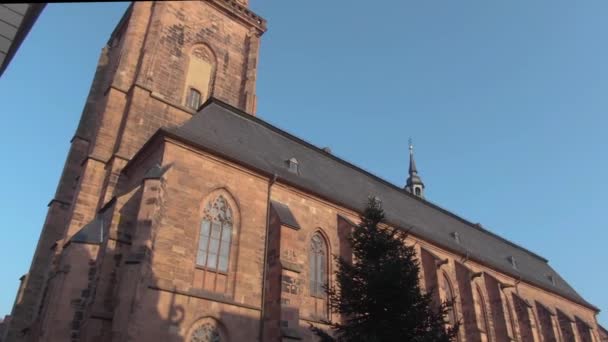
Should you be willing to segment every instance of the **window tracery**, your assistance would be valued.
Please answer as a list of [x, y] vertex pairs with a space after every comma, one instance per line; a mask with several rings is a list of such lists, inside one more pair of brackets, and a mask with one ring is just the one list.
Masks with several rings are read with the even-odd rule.
[[190, 342], [222, 342], [220, 335], [216, 327], [209, 323], [205, 323], [196, 329], [193, 333], [190, 339]]
[[205, 268], [222, 272], [227, 272], [228, 268], [233, 228], [233, 219], [232, 210], [226, 199], [221, 194], [212, 202], [208, 202], [204, 210], [204, 217], [201, 224], [196, 264]]
[[312, 296], [324, 297], [326, 293], [324, 287], [326, 285], [327, 265], [327, 246], [325, 240], [320, 233], [315, 233], [311, 239], [309, 263], [310, 271], [310, 292]]

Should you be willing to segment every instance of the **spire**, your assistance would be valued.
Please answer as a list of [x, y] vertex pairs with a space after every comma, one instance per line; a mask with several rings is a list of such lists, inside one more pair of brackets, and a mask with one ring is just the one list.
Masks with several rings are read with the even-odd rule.
[[410, 176], [413, 174], [417, 174], [417, 171], [415, 163], [413, 150], [413, 146], [411, 138], [409, 140], [409, 157], [410, 161], [409, 168], [409, 174]]
[[406, 183], [405, 190], [419, 197], [424, 198], [424, 185], [420, 177], [419, 178], [414, 158], [412, 139], [410, 137], [409, 142], [409, 154], [410, 158], [409, 171], [409, 175]]

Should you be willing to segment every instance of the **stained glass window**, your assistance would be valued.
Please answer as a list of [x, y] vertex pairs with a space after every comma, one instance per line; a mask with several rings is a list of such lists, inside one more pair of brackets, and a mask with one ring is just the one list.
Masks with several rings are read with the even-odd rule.
[[325, 296], [325, 292], [324, 285], [326, 284], [327, 264], [327, 250], [324, 238], [318, 233], [316, 233], [311, 240], [310, 258], [309, 262], [310, 272], [310, 292], [312, 296]]
[[224, 197], [220, 195], [213, 202], [209, 202], [205, 208], [204, 217], [201, 224], [197, 257], [196, 264], [205, 267], [209, 269], [227, 272], [230, 252], [233, 223], [232, 211], [228, 203]]

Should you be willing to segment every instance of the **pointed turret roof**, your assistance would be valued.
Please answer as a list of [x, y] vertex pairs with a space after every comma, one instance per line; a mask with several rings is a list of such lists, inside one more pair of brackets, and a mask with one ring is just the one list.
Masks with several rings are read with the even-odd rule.
[[410, 140], [409, 148], [410, 158], [409, 170], [409, 174], [408, 178], [406, 182], [406, 190], [412, 192], [411, 190], [413, 189], [413, 185], [419, 185], [423, 187], [424, 189], [424, 185], [420, 177], [419, 177], [415, 162], [413, 150], [413, 145]]
[[410, 153], [409, 173], [411, 177], [412, 173], [417, 173], [413, 151], [413, 146], [410, 141], [409, 149]]

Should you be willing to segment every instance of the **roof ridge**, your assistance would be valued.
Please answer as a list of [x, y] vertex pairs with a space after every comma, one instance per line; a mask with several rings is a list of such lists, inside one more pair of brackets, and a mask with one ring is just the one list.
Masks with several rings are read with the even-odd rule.
[[255, 123], [260, 124], [285, 137], [300, 143], [305, 146], [310, 148], [315, 151], [345, 165], [350, 168], [363, 173], [368, 176], [386, 185], [404, 195], [420, 202], [432, 208], [442, 212], [464, 223], [472, 228], [489, 235], [542, 261], [548, 263], [547, 259], [533, 252], [526, 248], [521, 246], [482, 227], [432, 202], [414, 195], [408, 192], [394, 184], [378, 176], [367, 170], [348, 161], [338, 157], [332, 153], [329, 153], [309, 142], [273, 125], [268, 122], [248, 113], [221, 100], [211, 96], [200, 108], [200, 110], [213, 103], [221, 106], [227, 109], [232, 113], [240, 116]]

